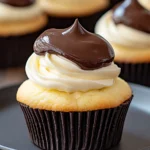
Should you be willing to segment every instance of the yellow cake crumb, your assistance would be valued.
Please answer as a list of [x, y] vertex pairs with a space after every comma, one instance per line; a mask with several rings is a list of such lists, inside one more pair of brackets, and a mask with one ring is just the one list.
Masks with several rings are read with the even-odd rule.
[[135, 49], [134, 47], [134, 49], [122, 46], [112, 43], [111, 43], [114, 49], [115, 53], [115, 61], [117, 62], [132, 63], [150, 63], [150, 48], [144, 49]]
[[47, 24], [48, 20], [46, 15], [45, 14], [41, 14], [43, 15], [37, 16], [28, 20], [21, 21], [1, 22], [0, 20], [0, 36], [6, 37], [9, 36], [16, 36], [23, 35], [35, 32], [42, 28]]
[[25, 81], [20, 87], [18, 90], [17, 95], [17, 100], [22, 103], [25, 104], [30, 107], [35, 109], [39, 109], [57, 111], [61, 111], [65, 112], [72, 111], [90, 111], [94, 110], [112, 108], [116, 107], [120, 105], [132, 97], [132, 91], [128, 84], [123, 80], [119, 78], [118, 77], [115, 81], [114, 85], [110, 87], [101, 89], [99, 90], [93, 90], [86, 92], [78, 92], [68, 93], [55, 90], [50, 90], [42, 87], [36, 84], [29, 80]]

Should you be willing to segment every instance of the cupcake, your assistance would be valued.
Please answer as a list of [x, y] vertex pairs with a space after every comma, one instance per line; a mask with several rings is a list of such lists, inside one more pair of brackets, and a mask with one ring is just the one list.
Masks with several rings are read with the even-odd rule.
[[1, 9], [0, 18], [0, 39], [1, 47], [0, 45], [1, 50], [0, 63], [0, 67], [6, 67], [19, 66], [25, 64], [27, 58], [31, 55], [32, 51], [32, 46], [35, 40], [41, 31], [47, 23], [47, 18], [45, 14], [44, 14], [39, 6], [39, 2], [38, 2], [34, 0], [0, 0], [0, 11]]
[[96, 33], [101, 35], [107, 39], [112, 45], [114, 49], [115, 53], [115, 62], [122, 68], [121, 77], [128, 81], [148, 86], [150, 86], [150, 5], [149, 1], [145, 0], [125, 0], [124, 2], [117, 6], [112, 10], [111, 10], [102, 17], [98, 22], [96, 26], [95, 31]]
[[21, 107], [24, 114], [31, 138], [34, 144], [40, 148], [46, 150], [105, 150], [113, 147], [119, 143], [121, 138], [124, 122], [132, 97], [132, 92], [128, 84], [123, 80], [118, 77], [120, 70], [113, 62], [114, 54], [112, 47], [106, 40], [101, 37], [89, 32], [82, 27], [77, 19], [72, 26], [66, 29], [51, 29], [47, 30], [38, 37], [34, 44], [34, 52], [28, 60], [26, 66], [26, 72], [29, 79], [22, 84], [18, 90], [17, 95], [17, 100]]
[[96, 22], [103, 13], [107, 11], [105, 11], [108, 7], [110, 3], [110, 0], [94, 0], [91, 4], [91, 0], [84, 0], [80, 1], [74, 0], [54, 0], [56, 1], [50, 0], [40, 0], [42, 9], [49, 15], [49, 22], [48, 27], [51, 28], [66, 28], [71, 25], [73, 24], [73, 23], [77, 16], [78, 17], [80, 21], [86, 29], [92, 32], [94, 32], [94, 27]]

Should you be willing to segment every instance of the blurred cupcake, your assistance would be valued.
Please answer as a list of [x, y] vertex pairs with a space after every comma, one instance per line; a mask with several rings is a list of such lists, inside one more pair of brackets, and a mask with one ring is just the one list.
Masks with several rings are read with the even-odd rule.
[[71, 25], [74, 21], [76, 17], [78, 17], [80, 21], [86, 29], [90, 31], [94, 31], [94, 27], [96, 22], [101, 15], [104, 14], [105, 10], [108, 8], [109, 4], [109, 0], [94, 0], [91, 4], [91, 0], [84, 0], [80, 1], [76, 0], [54, 0], [56, 1], [50, 0], [40, 0], [41, 4], [41, 6], [49, 15], [49, 28], [65, 28]]
[[42, 12], [38, 2], [34, 0], [0, 0], [0, 11], [1, 9], [0, 18], [0, 41], [1, 45], [0, 46], [1, 50], [0, 61], [0, 67], [4, 67], [19, 66], [25, 64], [26, 59], [27, 59], [32, 52], [32, 46], [39, 33], [43, 29], [47, 22], [47, 17]]
[[41, 34], [34, 44], [34, 52], [29, 59], [26, 65], [26, 72], [29, 79], [22, 84], [18, 90], [17, 99], [23, 111], [26, 121], [33, 143], [42, 149], [49, 150], [88, 150], [105, 150], [117, 145], [120, 141], [125, 119], [132, 97], [132, 92], [128, 84], [118, 77], [120, 70], [113, 62], [114, 56], [113, 50], [109, 43], [101, 37], [86, 31], [79, 23], [77, 19], [72, 26], [66, 29], [50, 29]]
[[125, 1], [104, 15], [98, 22], [96, 26], [95, 31], [96, 33], [101, 35], [107, 39], [112, 45], [116, 54], [115, 61], [122, 69], [121, 76], [122, 77], [126, 80], [132, 82], [138, 83], [143, 85], [150, 86], [150, 1], [148, 0], [125, 0]]

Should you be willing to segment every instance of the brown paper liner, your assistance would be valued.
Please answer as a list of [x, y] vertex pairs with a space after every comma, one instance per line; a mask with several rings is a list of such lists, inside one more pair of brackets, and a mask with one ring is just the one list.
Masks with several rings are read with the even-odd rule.
[[143, 63], [135, 64], [127, 63], [129, 64], [125, 63], [118, 63], [116, 62], [117, 65], [121, 68], [121, 72], [120, 77], [126, 80], [127, 81], [143, 85], [148, 86], [150, 87], [150, 63]]
[[26, 62], [29, 57], [33, 52], [33, 46], [34, 42], [38, 36], [42, 33], [44, 29], [42, 30], [40, 30], [40, 31], [25, 35], [19, 36], [4, 37], [0, 37], [0, 50], [1, 48], [0, 55], [0, 68], [15, 67], [25, 65]]
[[131, 100], [129, 100], [124, 103], [118, 107], [114, 108], [94, 111], [84, 112], [58, 112], [42, 110], [29, 108], [29, 107], [21, 103], [20, 105], [24, 114], [29, 131], [32, 140], [35, 145], [44, 150], [105, 150], [115, 146], [120, 142], [124, 123], [126, 116]]

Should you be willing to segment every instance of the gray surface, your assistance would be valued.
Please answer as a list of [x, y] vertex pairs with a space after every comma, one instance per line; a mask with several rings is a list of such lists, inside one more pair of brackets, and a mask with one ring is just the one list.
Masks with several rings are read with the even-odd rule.
[[18, 68], [12, 68], [4, 69], [0, 69], [0, 89], [6, 87], [13, 85], [18, 84], [22, 82], [26, 79], [25, 71], [24, 68], [20, 68], [20, 67]]
[[[146, 147], [150, 146], [150, 88], [146, 88], [132, 84], [131, 85], [132, 87], [135, 95], [128, 114], [125, 125], [122, 140], [119, 146], [111, 150], [140, 150]], [[17, 87], [14, 87], [10, 88], [4, 89], [0, 91], [0, 144], [19, 150], [38, 150], [30, 141], [30, 140], [23, 116], [23, 115], [20, 109], [15, 100], [15, 96], [17, 89]]]

